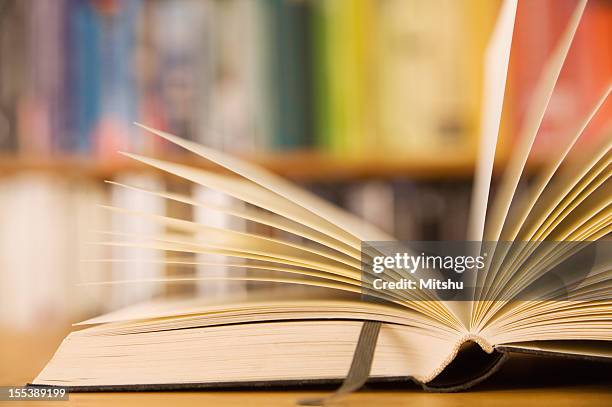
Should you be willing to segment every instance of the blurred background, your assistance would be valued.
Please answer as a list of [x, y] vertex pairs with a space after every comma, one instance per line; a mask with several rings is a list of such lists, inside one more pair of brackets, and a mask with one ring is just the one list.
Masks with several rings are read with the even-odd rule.
[[[484, 51], [501, 3], [491, 0], [0, 0], [0, 328], [22, 329], [65, 324], [141, 300], [172, 294], [217, 295], [231, 289], [222, 284], [78, 286], [81, 282], [173, 276], [182, 271], [163, 263], [164, 252], [91, 245], [100, 239], [99, 231], [154, 234], [159, 226], [143, 220], [108, 213], [95, 205], [109, 204], [263, 234], [277, 233], [211, 212], [103, 183], [104, 179], [190, 195], [202, 201], [222, 206], [229, 197], [145, 168], [118, 155], [118, 150], [147, 154], [205, 168], [210, 166], [135, 127], [134, 121], [245, 157], [289, 178], [375, 224], [402, 240], [457, 240], [464, 239], [479, 131]], [[563, 131], [574, 125], [594, 103], [611, 79], [612, 2], [603, 0], [589, 1], [530, 159], [534, 167]], [[576, 5], [576, 0], [520, 0], [511, 56], [510, 74], [497, 159], [502, 166], [511, 149], [538, 77]], [[605, 115], [596, 118], [585, 137], [610, 121]], [[119, 263], [92, 261], [118, 257], [143, 261]], [[230, 290], [250, 290], [249, 284]]]

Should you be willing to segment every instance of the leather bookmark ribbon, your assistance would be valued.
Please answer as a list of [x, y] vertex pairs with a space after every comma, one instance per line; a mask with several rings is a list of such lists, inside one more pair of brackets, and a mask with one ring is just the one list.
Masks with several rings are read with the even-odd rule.
[[298, 400], [298, 404], [304, 406], [322, 406], [334, 399], [346, 395], [359, 389], [365, 384], [369, 377], [376, 347], [377, 341], [382, 323], [373, 321], [364, 321], [353, 356], [352, 362], [347, 375], [342, 384], [335, 392], [328, 396], [324, 397]]

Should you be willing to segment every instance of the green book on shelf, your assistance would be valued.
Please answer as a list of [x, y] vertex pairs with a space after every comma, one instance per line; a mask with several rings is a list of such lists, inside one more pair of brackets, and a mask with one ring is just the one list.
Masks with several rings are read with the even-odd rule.
[[262, 3], [269, 21], [268, 35], [271, 51], [268, 55], [271, 59], [270, 63], [269, 80], [273, 97], [272, 103], [275, 110], [273, 129], [273, 147], [284, 149], [295, 149], [311, 146], [313, 134], [311, 112], [311, 99], [310, 95], [311, 83], [310, 75], [311, 71], [308, 63], [310, 44], [309, 28], [310, 8], [308, 2], [279, 0], [272, 0]]
[[369, 153], [371, 148], [378, 147], [373, 140], [374, 122], [376, 107], [373, 78], [378, 65], [373, 47], [372, 28], [374, 21], [375, 2], [368, 0], [359, 0], [348, 2], [337, 0], [313, 2], [314, 73], [315, 93], [315, 117], [318, 145], [334, 153], [357, 156]]

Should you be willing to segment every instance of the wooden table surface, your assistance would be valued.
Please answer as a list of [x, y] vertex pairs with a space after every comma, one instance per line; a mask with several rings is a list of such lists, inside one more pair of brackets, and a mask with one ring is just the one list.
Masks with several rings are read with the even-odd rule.
[[[511, 361], [504, 368], [485, 383], [468, 392], [449, 394], [426, 393], [416, 387], [367, 389], [338, 400], [331, 404], [335, 406], [433, 406], [507, 406], [516, 407], [527, 405], [550, 407], [573, 406], [612, 406], [612, 366], [587, 364], [583, 362], [572, 362], [521, 360]], [[325, 394], [330, 390], [298, 390], [288, 391], [212, 391], [190, 392], [102, 393], [71, 393], [69, 402], [4, 402], [9, 407], [31, 405], [37, 407], [48, 405], [54, 407], [66, 405], [89, 406], [170, 406], [174, 407], [189, 406], [254, 406], [294, 406], [297, 399]], [[49, 359], [64, 336], [64, 331], [41, 333], [37, 335], [9, 332], [0, 328], [0, 385], [22, 385], [32, 379]]]

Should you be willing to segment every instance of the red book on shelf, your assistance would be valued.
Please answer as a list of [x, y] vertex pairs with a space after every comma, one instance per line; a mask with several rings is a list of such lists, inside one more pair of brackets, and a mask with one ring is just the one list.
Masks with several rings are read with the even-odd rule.
[[[553, 148], [564, 145], [563, 141], [568, 139], [576, 128], [576, 124], [584, 118], [612, 81], [612, 62], [611, 49], [612, 27], [612, 3], [600, 0], [595, 0], [588, 3], [561, 72], [533, 147], [532, 158], [537, 157]], [[512, 115], [517, 138], [524, 120], [536, 84], [562, 35], [578, 0], [540, 0], [538, 1], [520, 1], [517, 13], [511, 58], [512, 90]], [[610, 104], [608, 101], [587, 128], [580, 145], [591, 142], [600, 135], [610, 116]]]

